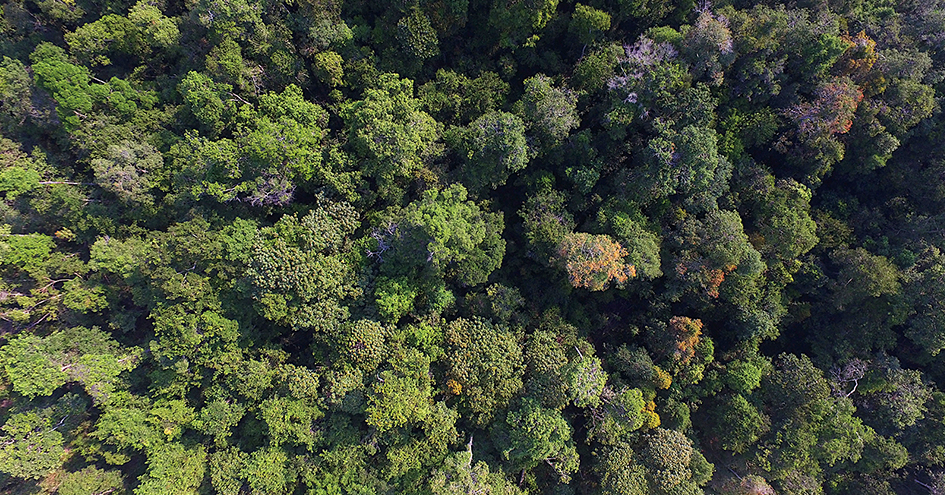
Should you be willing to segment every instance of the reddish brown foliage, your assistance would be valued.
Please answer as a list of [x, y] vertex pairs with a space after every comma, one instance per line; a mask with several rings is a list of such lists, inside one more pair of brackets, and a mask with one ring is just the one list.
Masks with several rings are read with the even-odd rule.
[[559, 246], [558, 255], [564, 264], [569, 276], [569, 280], [574, 287], [583, 287], [594, 291], [606, 289], [612, 280], [621, 285], [636, 275], [634, 265], [624, 264], [623, 259], [628, 253], [626, 249], [606, 235], [595, 235], [584, 233], [573, 233], [566, 236]]

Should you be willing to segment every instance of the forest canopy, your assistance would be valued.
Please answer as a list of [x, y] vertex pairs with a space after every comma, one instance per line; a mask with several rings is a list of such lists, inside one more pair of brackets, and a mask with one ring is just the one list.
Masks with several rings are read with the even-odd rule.
[[945, 297], [945, 0], [586, 0], [468, 0], [376, 2], [361, 0], [4, 0], [0, 13], [0, 493], [64, 495], [357, 495], [380, 494], [860, 495], [945, 493]]

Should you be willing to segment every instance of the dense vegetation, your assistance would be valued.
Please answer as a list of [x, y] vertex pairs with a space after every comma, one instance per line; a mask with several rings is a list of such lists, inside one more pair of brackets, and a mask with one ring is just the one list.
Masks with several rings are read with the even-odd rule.
[[717, 0], [586, 0], [411, 0], [383, 2], [364, 0], [5, 0], [0, 30], [0, 492], [14, 494], [655, 494], [945, 494], [945, 240], [945, 123], [938, 104], [945, 90], [945, 0]]

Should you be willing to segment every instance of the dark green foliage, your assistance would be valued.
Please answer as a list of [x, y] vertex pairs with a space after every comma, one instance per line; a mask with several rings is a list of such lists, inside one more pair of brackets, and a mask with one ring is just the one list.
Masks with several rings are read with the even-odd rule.
[[524, 123], [517, 116], [502, 112], [490, 112], [475, 120], [466, 128], [456, 130], [451, 138], [456, 142], [455, 147], [463, 163], [463, 174], [464, 182], [471, 190], [477, 192], [504, 185], [511, 174], [521, 171], [527, 164], [530, 152], [526, 140]]

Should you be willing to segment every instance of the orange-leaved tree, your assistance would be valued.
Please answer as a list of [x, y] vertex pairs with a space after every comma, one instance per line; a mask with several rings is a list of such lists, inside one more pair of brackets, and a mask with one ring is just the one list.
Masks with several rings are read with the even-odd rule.
[[620, 286], [636, 275], [635, 267], [624, 262], [623, 258], [628, 254], [626, 249], [607, 235], [595, 235], [587, 233], [571, 233], [564, 237], [558, 247], [558, 258], [568, 272], [570, 283], [575, 287], [581, 287], [596, 291], [603, 290], [609, 287], [611, 281], [615, 281]]

